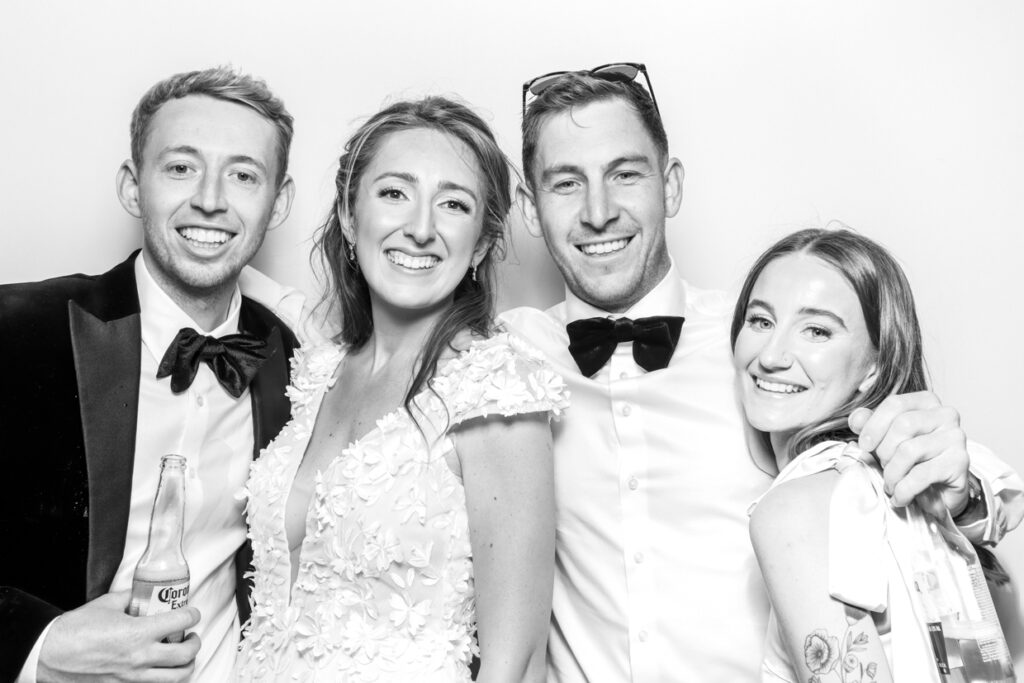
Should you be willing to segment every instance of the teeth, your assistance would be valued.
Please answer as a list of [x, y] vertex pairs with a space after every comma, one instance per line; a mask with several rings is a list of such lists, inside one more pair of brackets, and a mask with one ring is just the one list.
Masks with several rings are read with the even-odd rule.
[[763, 390], [775, 393], [796, 393], [804, 391], [806, 388], [791, 384], [775, 382], [771, 382], [755, 377], [754, 376], [753, 380], [757, 387]]
[[226, 242], [230, 239], [230, 234], [220, 230], [190, 227], [186, 227], [179, 231], [182, 236], [191, 241], [206, 244], [222, 244]]
[[610, 241], [583, 245], [580, 246], [581, 251], [587, 255], [602, 255], [618, 251], [624, 248], [628, 243], [630, 239], [619, 239]]
[[394, 264], [410, 269], [416, 270], [432, 268], [440, 262], [439, 258], [433, 255], [413, 256], [397, 251], [386, 251], [387, 258]]

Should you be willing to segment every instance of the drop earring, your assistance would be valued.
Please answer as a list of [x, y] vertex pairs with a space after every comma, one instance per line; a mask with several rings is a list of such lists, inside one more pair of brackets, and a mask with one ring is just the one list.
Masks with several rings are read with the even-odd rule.
[[357, 259], [355, 251], [355, 247], [353, 243], [349, 241], [348, 246], [348, 257], [349, 261], [356, 265]]
[[473, 281], [477, 283], [477, 265], [473, 265], [471, 271], [471, 276]]

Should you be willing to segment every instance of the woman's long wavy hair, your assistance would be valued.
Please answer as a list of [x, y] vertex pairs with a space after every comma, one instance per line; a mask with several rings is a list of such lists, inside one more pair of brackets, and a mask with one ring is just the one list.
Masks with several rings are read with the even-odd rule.
[[506, 222], [511, 203], [511, 166], [486, 123], [466, 106], [444, 97], [432, 96], [418, 100], [397, 102], [385, 108], [366, 121], [345, 144], [335, 181], [336, 197], [328, 218], [316, 236], [314, 248], [330, 277], [326, 298], [336, 305], [340, 319], [340, 331], [335, 340], [357, 350], [367, 342], [373, 332], [369, 287], [357, 264], [348, 258], [351, 245], [343, 229], [342, 218], [353, 216], [359, 185], [365, 171], [388, 136], [397, 132], [416, 129], [434, 130], [452, 136], [463, 143], [472, 151], [482, 171], [484, 218], [480, 240], [490, 246], [476, 269], [475, 279], [468, 271], [456, 287], [452, 304], [435, 325], [418, 359], [417, 370], [404, 398], [404, 406], [409, 409], [414, 398], [435, 373], [439, 358], [459, 332], [467, 328], [477, 335], [487, 337], [492, 333], [495, 301], [495, 280], [494, 263], [504, 256]]
[[856, 439], [848, 424], [848, 417], [858, 407], [875, 408], [889, 395], [924, 390], [929, 387], [923, 359], [922, 340], [912, 292], [903, 270], [889, 252], [877, 243], [851, 230], [805, 229], [785, 237], [762, 254], [752, 267], [744, 283], [735, 307], [731, 328], [731, 342], [734, 350], [738, 335], [745, 322], [751, 292], [766, 266], [780, 257], [791, 254], [806, 254], [817, 257], [838, 271], [850, 284], [858, 298], [871, 342], [876, 352], [877, 374], [875, 381], [867, 390], [856, 394], [820, 423], [804, 427], [791, 440], [787, 457], [791, 459], [816, 444], [828, 440], [846, 441]]

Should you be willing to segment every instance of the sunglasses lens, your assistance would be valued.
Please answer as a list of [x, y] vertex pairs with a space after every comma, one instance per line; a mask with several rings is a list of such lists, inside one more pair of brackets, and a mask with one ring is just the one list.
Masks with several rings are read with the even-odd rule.
[[559, 79], [564, 76], [566, 72], [561, 72], [540, 77], [531, 82], [528, 88], [529, 92], [535, 96], [539, 96], [541, 93], [552, 85]]
[[638, 74], [639, 70], [636, 66], [628, 64], [613, 64], [591, 71], [592, 75], [609, 80], [625, 82], [630, 82], [634, 80]]

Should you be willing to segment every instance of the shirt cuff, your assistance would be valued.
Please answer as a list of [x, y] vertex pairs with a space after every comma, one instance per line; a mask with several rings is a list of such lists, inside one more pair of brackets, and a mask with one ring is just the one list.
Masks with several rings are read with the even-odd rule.
[[16, 683], [36, 683], [38, 663], [43, 643], [56, 619], [53, 619], [41, 633], [29, 654], [15, 682]]

